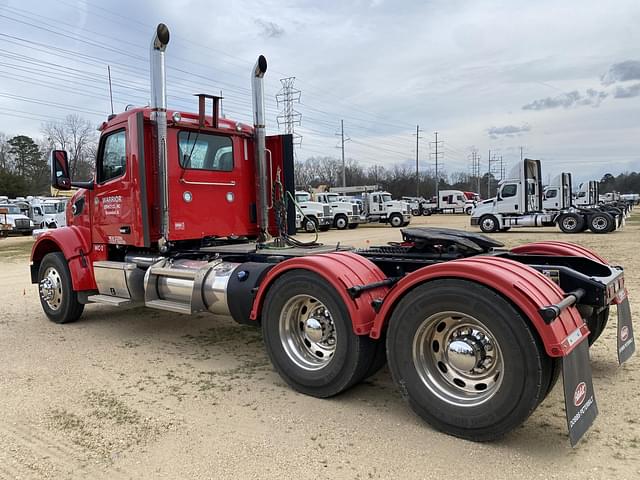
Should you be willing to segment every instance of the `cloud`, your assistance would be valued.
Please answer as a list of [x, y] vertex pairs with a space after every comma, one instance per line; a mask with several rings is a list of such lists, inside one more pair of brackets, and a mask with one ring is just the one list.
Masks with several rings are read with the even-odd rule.
[[531, 131], [531, 127], [528, 124], [524, 124], [520, 126], [512, 125], [507, 125], [499, 127], [490, 127], [487, 131], [489, 137], [493, 139], [497, 139], [502, 136], [510, 137], [514, 137], [523, 134], [523, 133]]
[[259, 18], [255, 20], [255, 24], [259, 26], [262, 30], [262, 35], [269, 38], [278, 38], [282, 36], [285, 32], [284, 28], [274, 22], [268, 21]]
[[618, 99], [629, 98], [635, 97], [640, 95], [640, 82], [629, 87], [617, 86], [614, 92], [613, 96]]
[[640, 80], [640, 61], [632, 60], [628, 60], [619, 63], [613, 64], [606, 73], [601, 76], [601, 81], [603, 85], [610, 85], [616, 82], [634, 80]]
[[566, 108], [581, 106], [587, 106], [598, 107], [602, 101], [609, 95], [605, 92], [592, 89], [587, 89], [583, 95], [576, 90], [554, 97], [548, 97], [536, 100], [522, 107], [523, 110], [541, 110], [557, 108], [561, 107]]

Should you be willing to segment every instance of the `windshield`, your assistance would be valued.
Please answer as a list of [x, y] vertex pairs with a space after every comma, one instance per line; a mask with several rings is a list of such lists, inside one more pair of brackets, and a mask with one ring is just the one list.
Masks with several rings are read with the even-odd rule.
[[19, 207], [18, 207], [14, 205], [0, 205], [0, 209], [6, 209], [8, 214], [16, 215], [21, 213]]
[[310, 194], [306, 193], [296, 193], [295, 196], [296, 198], [296, 202], [300, 203], [301, 202], [306, 202], [310, 200]]
[[55, 214], [56, 212], [56, 206], [53, 204], [46, 204], [42, 207], [44, 207], [44, 213], [47, 214]]
[[386, 193], [381, 195], [383, 203], [384, 202], [388, 202], [392, 201], [392, 196], [390, 194]]
[[331, 195], [330, 193], [328, 196], [327, 194], [327, 199], [329, 203], [339, 202], [339, 195], [335, 194]]

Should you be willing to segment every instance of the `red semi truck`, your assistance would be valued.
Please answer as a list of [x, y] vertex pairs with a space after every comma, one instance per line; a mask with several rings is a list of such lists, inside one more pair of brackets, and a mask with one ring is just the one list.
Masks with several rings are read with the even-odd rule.
[[[153, 35], [151, 47], [151, 107], [129, 109], [103, 122], [93, 181], [73, 183], [64, 150], [52, 153], [52, 185], [61, 190], [79, 187], [68, 206], [67, 226], [40, 234], [31, 252], [31, 281], [39, 285], [39, 296], [45, 315], [58, 324], [78, 320], [86, 304], [139, 305], [181, 314], [207, 311], [262, 328], [265, 346], [276, 370], [295, 390], [321, 398], [336, 395], [378, 371], [387, 360], [394, 379], [412, 408], [430, 424], [447, 433], [477, 441], [496, 439], [519, 426], [543, 400], [563, 371], [569, 433], [574, 444], [597, 415], [587, 345], [597, 338], [608, 320], [610, 305], [618, 305], [619, 359], [623, 362], [635, 349], [623, 271], [584, 247], [560, 242], [533, 243], [508, 250], [486, 236], [452, 230], [404, 228], [402, 242], [359, 250], [319, 244], [303, 244], [294, 238], [295, 212], [287, 194], [294, 194], [292, 140], [290, 136], [266, 136], [262, 82], [268, 65], [261, 55], [251, 72], [254, 112], [254, 126], [219, 118], [218, 97], [200, 94], [198, 114], [167, 110], [164, 59], [170, 30], [162, 23]], [[210, 116], [205, 113], [208, 100], [214, 105]]]

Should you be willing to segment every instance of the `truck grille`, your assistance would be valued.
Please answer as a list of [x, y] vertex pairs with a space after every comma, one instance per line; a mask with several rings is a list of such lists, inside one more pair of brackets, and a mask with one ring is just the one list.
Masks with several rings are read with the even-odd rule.
[[353, 215], [359, 215], [359, 209], [357, 204], [353, 204], [352, 207]]
[[15, 222], [15, 227], [19, 229], [29, 228], [30, 224], [30, 221], [27, 219], [16, 219]]
[[324, 216], [330, 216], [330, 212], [331, 208], [329, 205], [323, 205], [323, 212]]

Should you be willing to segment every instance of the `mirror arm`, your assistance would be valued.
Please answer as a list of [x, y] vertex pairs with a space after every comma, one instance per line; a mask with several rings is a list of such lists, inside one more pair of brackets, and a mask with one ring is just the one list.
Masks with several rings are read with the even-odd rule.
[[88, 190], [93, 190], [94, 188], [94, 180], [89, 180], [91, 181], [72, 181], [71, 184], [72, 187], [82, 188]]

